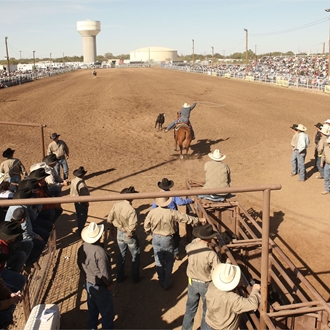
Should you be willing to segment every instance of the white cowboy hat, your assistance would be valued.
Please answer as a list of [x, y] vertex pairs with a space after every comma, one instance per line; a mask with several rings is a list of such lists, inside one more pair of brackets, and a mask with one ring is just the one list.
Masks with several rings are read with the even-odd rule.
[[226, 155], [222, 155], [219, 149], [215, 149], [213, 153], [209, 153], [208, 156], [213, 160], [217, 161], [221, 161], [225, 159], [226, 157]]
[[322, 134], [326, 135], [330, 134], [328, 133], [329, 127], [329, 125], [324, 125], [320, 131]]
[[155, 198], [155, 202], [158, 206], [163, 207], [167, 206], [171, 203], [172, 199], [171, 197], [158, 197], [160, 198]]
[[306, 127], [301, 124], [299, 124], [296, 129], [300, 131], [305, 131], [308, 129]]
[[191, 106], [189, 104], [185, 103], [183, 104], [183, 108], [189, 108]]
[[330, 124], [330, 119], [328, 119], [323, 122], [326, 123]]
[[82, 238], [85, 242], [93, 244], [99, 240], [104, 230], [104, 226], [103, 224], [99, 225], [98, 224], [94, 222], [90, 222], [90, 224], [83, 229], [81, 233], [81, 236]]
[[212, 280], [214, 284], [219, 290], [224, 291], [230, 291], [237, 287], [238, 284], [240, 280], [241, 275], [241, 271], [239, 267], [231, 264], [225, 263], [219, 263], [214, 269], [212, 273]]

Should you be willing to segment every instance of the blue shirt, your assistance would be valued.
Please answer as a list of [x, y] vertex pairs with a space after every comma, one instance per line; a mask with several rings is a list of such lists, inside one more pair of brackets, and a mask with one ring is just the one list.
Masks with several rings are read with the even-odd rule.
[[[180, 206], [190, 204], [193, 202], [192, 199], [188, 198], [184, 199], [178, 196], [174, 197], [172, 197], [172, 201], [171, 202], [168, 206], [169, 209], [178, 210], [178, 206]], [[154, 202], [152, 205], [152, 209], [156, 208], [157, 206], [158, 205]]]

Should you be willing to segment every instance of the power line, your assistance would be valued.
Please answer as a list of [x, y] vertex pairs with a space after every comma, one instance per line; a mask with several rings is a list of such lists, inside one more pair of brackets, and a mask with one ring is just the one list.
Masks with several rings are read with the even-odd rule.
[[299, 30], [303, 29], [319, 24], [329, 21], [329, 18], [324, 18], [310, 23], [297, 27], [288, 29], [275, 32], [261, 33], [250, 33], [250, 35], [257, 36], [264, 36], [277, 35], [281, 34], [288, 33]]

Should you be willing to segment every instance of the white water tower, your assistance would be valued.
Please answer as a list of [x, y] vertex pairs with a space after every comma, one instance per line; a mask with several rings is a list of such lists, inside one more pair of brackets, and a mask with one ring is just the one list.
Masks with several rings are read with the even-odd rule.
[[101, 21], [86, 20], [84, 21], [78, 21], [77, 24], [77, 31], [82, 35], [83, 39], [83, 52], [84, 62], [87, 63], [95, 62], [97, 57], [96, 46], [96, 35], [101, 31], [100, 22]]

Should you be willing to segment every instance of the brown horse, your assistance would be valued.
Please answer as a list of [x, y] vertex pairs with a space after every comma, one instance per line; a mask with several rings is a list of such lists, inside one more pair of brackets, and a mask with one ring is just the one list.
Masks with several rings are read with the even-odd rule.
[[176, 152], [177, 150], [177, 146], [179, 146], [180, 152], [180, 158], [183, 159], [183, 157], [182, 152], [184, 147], [186, 150], [186, 154], [188, 154], [188, 151], [192, 140], [192, 136], [191, 129], [186, 123], [178, 123], [174, 129], [175, 150]]

